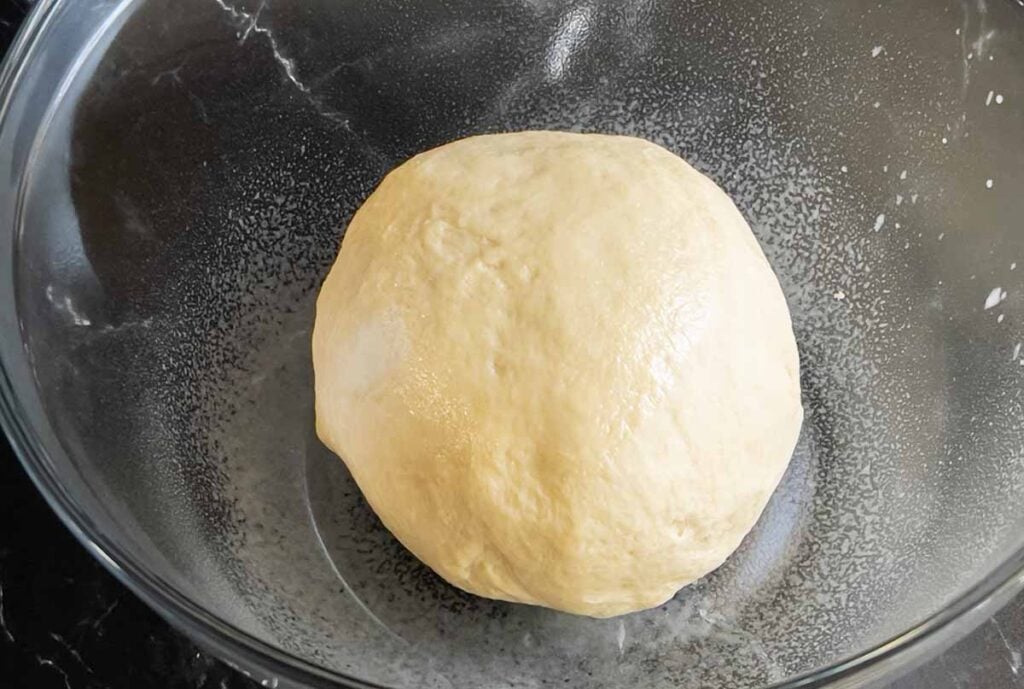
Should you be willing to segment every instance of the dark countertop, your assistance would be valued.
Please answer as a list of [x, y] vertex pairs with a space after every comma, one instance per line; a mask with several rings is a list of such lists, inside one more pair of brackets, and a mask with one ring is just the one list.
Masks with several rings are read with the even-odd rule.
[[0, 688], [9, 689], [144, 689], [150, 687], [180, 687], [184, 689], [247, 689], [259, 686], [204, 653], [176, 632], [126, 589], [80, 546], [54, 515], [29, 480], [4, 439], [0, 441], [0, 647]]
[[[7, 689], [145, 689], [149, 687], [180, 687], [184, 689], [246, 689], [259, 687], [202, 651], [176, 632], [118, 582], [74, 540], [37, 493], [4, 440], [0, 438], [0, 687]], [[948, 651], [907, 676], [887, 686], [891, 689], [1003, 689], [1024, 685], [1024, 594]], [[0, 53], [6, 49], [31, 2], [27, 0], [0, 0]]]

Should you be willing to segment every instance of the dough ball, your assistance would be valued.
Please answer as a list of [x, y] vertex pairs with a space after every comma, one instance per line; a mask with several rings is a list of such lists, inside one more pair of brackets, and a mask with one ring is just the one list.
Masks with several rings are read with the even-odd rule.
[[600, 617], [658, 606], [682, 587], [718, 567], [751, 529], [785, 470], [802, 422], [797, 350], [783, 293], [750, 228], [724, 192], [678, 157], [649, 142], [627, 137], [544, 132], [471, 137], [418, 155], [390, 173], [352, 219], [338, 257], [320, 292], [313, 340], [317, 429], [322, 441], [343, 458], [368, 501], [390, 531], [420, 559], [453, 585], [478, 595]]

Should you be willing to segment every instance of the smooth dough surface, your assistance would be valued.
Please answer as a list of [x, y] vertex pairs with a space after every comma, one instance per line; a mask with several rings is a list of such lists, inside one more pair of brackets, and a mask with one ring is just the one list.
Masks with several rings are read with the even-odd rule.
[[787, 306], [775, 276], [747, 224], [724, 192], [677, 156], [649, 142], [628, 137], [547, 132], [528, 132], [467, 138], [416, 156], [390, 173], [351, 220], [339, 255], [319, 294], [313, 340], [317, 430], [324, 443], [342, 457], [373, 509], [400, 542], [449, 582], [474, 594], [599, 617], [611, 616], [658, 605], [721, 564], [753, 526], [786, 468], [801, 425], [798, 356]]

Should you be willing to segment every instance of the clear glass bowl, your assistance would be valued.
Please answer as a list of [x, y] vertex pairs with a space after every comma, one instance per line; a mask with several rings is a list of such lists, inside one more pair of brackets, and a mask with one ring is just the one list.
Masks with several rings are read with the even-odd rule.
[[[78, 537], [153, 608], [224, 658], [278, 686], [501, 687], [656, 687], [857, 685], [903, 669], [962, 635], [1022, 585], [1024, 534], [1024, 430], [1021, 392], [1024, 291], [1024, 8], [1013, 0], [846, 2], [455, 0], [252, 2], [214, 0], [40, 1], [0, 74], [0, 355], [3, 422], [34, 480]], [[680, 153], [727, 188], [747, 216], [777, 271], [791, 305], [802, 356], [806, 424], [792, 466], [756, 529], [727, 564], [659, 609], [602, 621], [474, 598], [446, 586], [395, 542], [369, 511], [341, 463], [317, 442], [313, 430], [309, 337], [314, 296], [350, 215], [386, 170], [416, 152], [467, 134], [526, 128], [621, 132], [643, 136]]]

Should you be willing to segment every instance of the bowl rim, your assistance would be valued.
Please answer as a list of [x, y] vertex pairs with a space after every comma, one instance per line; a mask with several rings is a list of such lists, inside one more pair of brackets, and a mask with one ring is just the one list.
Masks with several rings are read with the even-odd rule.
[[[392, 689], [391, 687], [327, 669], [268, 643], [226, 621], [202, 607], [134, 557], [112, 539], [108, 538], [59, 481], [43, 442], [20, 403], [4, 355], [0, 351], [0, 426], [4, 429], [15, 455], [45, 500], [72, 534], [109, 572], [163, 618], [246, 675], [249, 668], [311, 687], [349, 687], [355, 689]], [[1006, 557], [996, 568], [935, 613], [900, 633], [861, 652], [769, 685], [764, 689], [793, 689], [821, 686], [877, 668], [891, 661], [904, 661], [945, 634], [956, 641], [975, 625], [966, 623], [958, 629], [951, 628], [973, 612], [991, 614], [1011, 596], [1024, 589], [1024, 546]], [[40, 0], [31, 8], [0, 67], [0, 127], [5, 125], [12, 95], [34, 46], [65, 0]]]

